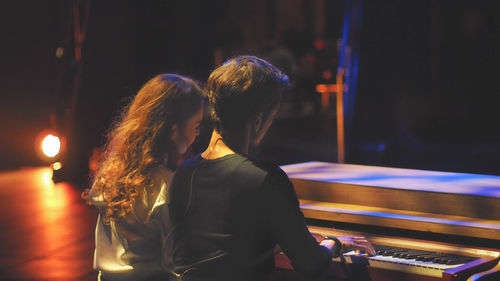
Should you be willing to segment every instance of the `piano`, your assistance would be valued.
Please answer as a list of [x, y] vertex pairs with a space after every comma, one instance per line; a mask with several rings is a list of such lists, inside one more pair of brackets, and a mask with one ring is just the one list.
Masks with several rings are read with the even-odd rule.
[[[444, 172], [319, 162], [308, 162], [281, 166], [293, 183], [311, 233], [319, 240], [326, 235], [366, 236], [377, 250], [377, 255], [369, 257], [363, 253], [349, 252], [333, 260], [326, 280], [373, 281], [435, 281], [439, 280], [458, 281], [500, 281], [500, 176]], [[285, 254], [279, 251], [276, 255], [275, 280], [307, 280], [295, 272]]]

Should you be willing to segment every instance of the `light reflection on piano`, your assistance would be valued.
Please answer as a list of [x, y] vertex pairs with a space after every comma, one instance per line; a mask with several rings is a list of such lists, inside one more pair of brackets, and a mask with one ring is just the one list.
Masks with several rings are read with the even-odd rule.
[[300, 204], [302, 209], [313, 210], [328, 212], [347, 213], [354, 214], [362, 216], [367, 216], [377, 218], [388, 218], [402, 220], [423, 222], [440, 224], [445, 225], [460, 225], [469, 227], [482, 228], [489, 228], [494, 229], [500, 231], [500, 225], [463, 221], [429, 217], [411, 215], [407, 215], [392, 213], [388, 213], [371, 211], [355, 210], [350, 210], [337, 208], [318, 205], [304, 204]]
[[500, 197], [499, 176], [475, 174], [444, 172], [397, 168], [367, 166], [365, 165], [342, 164], [319, 162], [307, 162], [305, 163], [286, 165], [282, 167], [290, 178], [326, 182], [351, 184], [408, 190], [412, 190], [436, 192], [446, 192], [456, 194], [470, 194], [491, 197]]

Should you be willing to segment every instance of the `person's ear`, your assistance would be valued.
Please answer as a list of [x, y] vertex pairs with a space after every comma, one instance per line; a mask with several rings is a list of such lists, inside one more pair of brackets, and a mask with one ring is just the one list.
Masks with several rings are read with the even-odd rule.
[[171, 140], [173, 140], [177, 139], [178, 135], [179, 128], [177, 124], [173, 124], [171, 127], [171, 137], [170, 135]]
[[256, 117], [253, 124], [253, 133], [256, 134], [260, 131], [263, 121], [263, 113], [258, 113], [256, 116]]

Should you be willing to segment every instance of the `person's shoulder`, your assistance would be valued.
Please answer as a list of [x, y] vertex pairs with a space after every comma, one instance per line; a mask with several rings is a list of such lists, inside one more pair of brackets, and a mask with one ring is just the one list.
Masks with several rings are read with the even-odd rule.
[[284, 171], [276, 164], [270, 161], [266, 160], [255, 159], [250, 157], [245, 157], [247, 161], [243, 161], [238, 167], [240, 171], [249, 171], [263, 179], [266, 178], [273, 178], [279, 180], [287, 180], [288, 182], [288, 177]]
[[168, 182], [172, 176], [173, 172], [171, 169], [163, 165], [159, 165], [153, 168], [151, 173], [152, 179], [154, 183], [160, 183], [164, 181], [166, 181]]
[[175, 173], [179, 173], [184, 171], [193, 169], [195, 167], [200, 164], [201, 158], [201, 154], [198, 154], [186, 160], [179, 165], [175, 171]]
[[103, 207], [107, 206], [107, 202], [104, 200], [103, 189], [103, 188], [100, 183], [96, 182], [93, 182], [92, 186], [88, 193], [90, 203], [99, 208], [99, 207]]
[[152, 171], [151, 178], [152, 186], [149, 192], [145, 192], [148, 196], [156, 198], [168, 185], [174, 173], [171, 169], [163, 165], [159, 165], [152, 169]]
[[183, 162], [180, 166], [181, 167], [188, 167], [196, 165], [200, 162], [201, 158], [201, 153], [199, 154], [197, 154], [190, 158], [189, 158]]
[[268, 174], [279, 176], [286, 176], [286, 173], [276, 164], [268, 160], [258, 159], [250, 157], [249, 156], [248, 160], [251, 164], [255, 166], [256, 168], [261, 170]]

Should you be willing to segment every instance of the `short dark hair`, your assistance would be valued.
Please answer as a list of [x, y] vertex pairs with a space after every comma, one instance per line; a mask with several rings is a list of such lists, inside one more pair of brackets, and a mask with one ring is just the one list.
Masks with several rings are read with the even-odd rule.
[[279, 104], [283, 92], [289, 85], [289, 78], [283, 73], [265, 60], [252, 56], [239, 56], [229, 60], [214, 70], [209, 77], [206, 87], [209, 101], [213, 108], [212, 115], [212, 121], [215, 130], [224, 136], [224, 131], [237, 132], [245, 127], [246, 123], [260, 113], [267, 115]]

